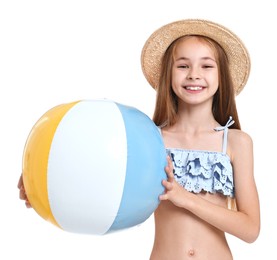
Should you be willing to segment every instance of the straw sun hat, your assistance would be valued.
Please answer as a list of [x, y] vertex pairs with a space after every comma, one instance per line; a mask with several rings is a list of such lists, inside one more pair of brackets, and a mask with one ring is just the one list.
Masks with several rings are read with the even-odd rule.
[[248, 79], [250, 70], [250, 58], [246, 48], [242, 42], [233, 32], [221, 25], [210, 21], [197, 19], [188, 19], [186, 20], [182, 20], [171, 23], [164, 26], [155, 31], [147, 40], [143, 48], [141, 56], [141, 63], [143, 72], [147, 80], [155, 90], [158, 86], [160, 72], [161, 60], [166, 50], [172, 42], [180, 37], [187, 35], [199, 35], [208, 37], [214, 40], [221, 45], [221, 46], [225, 51], [228, 57], [229, 61], [231, 75], [232, 77], [236, 95], [238, 95], [244, 87]]

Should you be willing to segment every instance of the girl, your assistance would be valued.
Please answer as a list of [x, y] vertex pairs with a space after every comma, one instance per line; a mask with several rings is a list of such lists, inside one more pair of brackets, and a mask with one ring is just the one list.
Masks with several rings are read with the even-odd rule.
[[250, 68], [250, 63], [247, 51], [238, 37], [222, 26], [209, 21], [201, 20], [185, 20], [172, 23], [162, 27], [152, 34], [145, 44], [142, 53], [142, 69], [148, 81], [157, 91], [156, 105], [153, 120], [160, 127], [168, 155], [168, 165], [165, 170], [169, 179], [162, 181], [166, 191], [160, 197], [161, 202], [155, 213], [155, 235], [154, 244], [150, 260], [183, 260], [188, 259], [211, 260], [232, 260], [232, 255], [225, 237], [225, 231], [249, 243], [254, 242], [258, 237], [260, 225], [259, 201], [253, 173], [253, 150], [251, 137], [241, 130], [235, 102], [235, 94], [239, 94], [247, 80]]

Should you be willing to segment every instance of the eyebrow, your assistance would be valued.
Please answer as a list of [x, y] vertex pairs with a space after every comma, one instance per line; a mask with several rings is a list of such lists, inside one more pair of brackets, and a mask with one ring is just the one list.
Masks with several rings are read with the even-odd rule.
[[[210, 57], [202, 57], [201, 60], [210, 60], [214, 62], [217, 62], [215, 60]], [[185, 57], [181, 57], [177, 59], [176, 60], [176, 61], [185, 60], [185, 61], [190, 59]]]

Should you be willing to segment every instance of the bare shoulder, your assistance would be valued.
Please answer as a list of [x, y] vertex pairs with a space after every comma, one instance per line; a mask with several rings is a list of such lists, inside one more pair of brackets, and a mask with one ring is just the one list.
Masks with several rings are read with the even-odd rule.
[[229, 129], [228, 138], [230, 143], [234, 143], [247, 144], [252, 144], [252, 140], [251, 136], [247, 133], [241, 130], [235, 129]]
[[228, 146], [230, 149], [230, 153], [233, 154], [237, 152], [240, 152], [240, 155], [242, 151], [252, 151], [253, 147], [253, 142], [251, 136], [247, 133], [241, 130], [235, 129], [229, 129], [228, 136]]

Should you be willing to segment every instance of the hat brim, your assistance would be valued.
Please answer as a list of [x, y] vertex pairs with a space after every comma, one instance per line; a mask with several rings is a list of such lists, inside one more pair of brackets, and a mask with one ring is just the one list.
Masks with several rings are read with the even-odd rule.
[[248, 79], [250, 71], [250, 57], [248, 52], [242, 41], [233, 32], [221, 25], [210, 21], [197, 19], [188, 19], [186, 20], [182, 20], [171, 23], [164, 26], [155, 31], [147, 40], [142, 50], [141, 59], [141, 64], [143, 72], [147, 80], [155, 90], [158, 86], [159, 79], [160, 75], [161, 61], [166, 50], [173, 41], [185, 35], [199, 35], [209, 37], [219, 43], [226, 53], [228, 57], [230, 67], [230, 71], [235, 89], [236, 96], [238, 95], [244, 87]]

